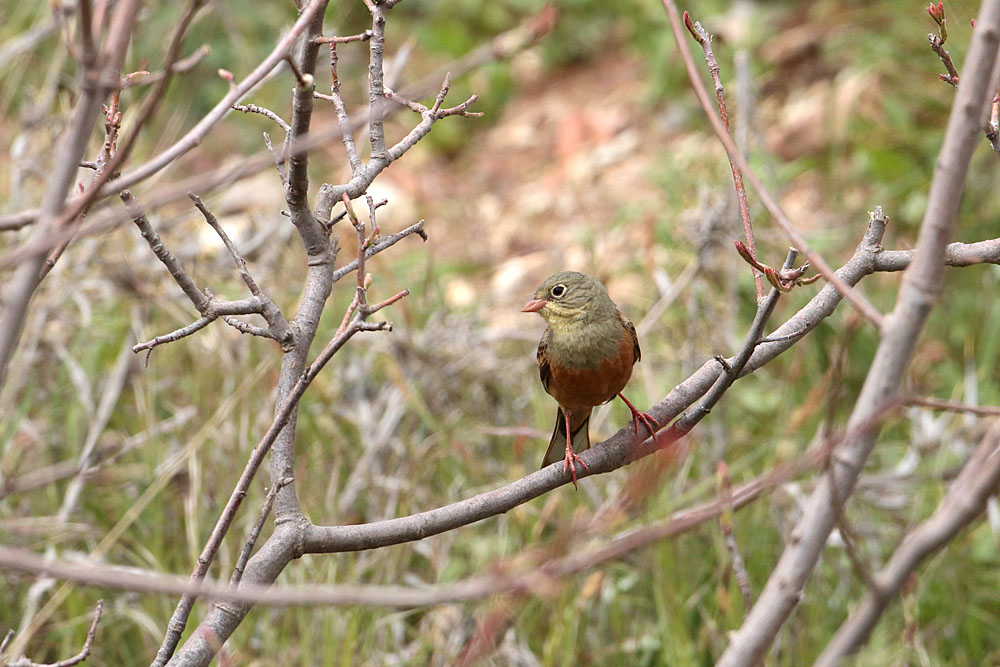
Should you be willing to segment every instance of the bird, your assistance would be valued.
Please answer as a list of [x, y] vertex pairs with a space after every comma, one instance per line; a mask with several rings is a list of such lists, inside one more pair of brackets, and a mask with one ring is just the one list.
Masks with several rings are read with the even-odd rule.
[[577, 484], [577, 464], [590, 471], [578, 453], [590, 447], [589, 420], [593, 408], [619, 396], [631, 411], [636, 434], [641, 422], [655, 439], [659, 424], [650, 414], [640, 411], [621, 393], [630, 379], [634, 364], [640, 360], [641, 352], [635, 327], [622, 313], [610, 297], [604, 284], [594, 276], [574, 271], [561, 271], [547, 278], [538, 287], [521, 312], [538, 313], [548, 325], [538, 346], [536, 358], [542, 386], [558, 403], [555, 425], [541, 468], [558, 462], [562, 445], [563, 473], [569, 468], [575, 488]]

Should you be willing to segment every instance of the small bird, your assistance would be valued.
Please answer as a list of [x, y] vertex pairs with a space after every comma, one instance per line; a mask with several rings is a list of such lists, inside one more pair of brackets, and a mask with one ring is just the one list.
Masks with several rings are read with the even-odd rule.
[[574, 487], [577, 482], [576, 464], [580, 463], [589, 472], [586, 463], [576, 454], [590, 447], [589, 420], [593, 408], [620, 396], [631, 411], [637, 434], [640, 420], [655, 439], [659, 425], [653, 417], [636, 409], [621, 393], [631, 376], [634, 364], [640, 360], [640, 349], [635, 328], [611, 299], [604, 285], [595, 277], [577, 272], [565, 271], [554, 274], [542, 282], [521, 312], [538, 312], [548, 325], [539, 343], [537, 361], [543, 387], [558, 403], [555, 427], [542, 463], [542, 468], [559, 460], [559, 448], [565, 443], [563, 472], [570, 468]]

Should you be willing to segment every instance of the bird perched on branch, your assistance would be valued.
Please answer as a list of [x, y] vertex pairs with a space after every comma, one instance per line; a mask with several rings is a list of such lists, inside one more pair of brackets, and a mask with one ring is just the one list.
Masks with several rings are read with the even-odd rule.
[[631, 411], [636, 432], [641, 421], [655, 439], [655, 431], [660, 425], [648, 414], [637, 410], [621, 393], [631, 376], [634, 364], [640, 360], [640, 349], [635, 328], [610, 298], [604, 285], [595, 277], [578, 272], [564, 271], [553, 275], [542, 282], [521, 312], [538, 312], [548, 325], [537, 350], [537, 362], [543, 387], [559, 404], [554, 430], [542, 463], [542, 468], [560, 459], [560, 449], [564, 444], [563, 471], [570, 468], [574, 486], [577, 481], [576, 463], [589, 470], [577, 453], [590, 447], [589, 420], [593, 408], [620, 396]]

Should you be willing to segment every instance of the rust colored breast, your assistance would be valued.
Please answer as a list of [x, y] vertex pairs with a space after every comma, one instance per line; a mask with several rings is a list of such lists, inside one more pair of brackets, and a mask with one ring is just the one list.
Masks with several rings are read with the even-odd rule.
[[592, 369], [563, 364], [551, 364], [548, 391], [563, 408], [587, 408], [599, 405], [613, 399], [625, 386], [631, 377], [634, 360], [633, 342], [629, 336], [623, 336], [619, 348], [619, 353], [606, 361], [597, 368]]

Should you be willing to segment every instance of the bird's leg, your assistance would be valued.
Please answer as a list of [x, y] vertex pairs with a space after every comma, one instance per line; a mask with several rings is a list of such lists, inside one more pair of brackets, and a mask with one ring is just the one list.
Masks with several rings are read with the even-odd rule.
[[649, 414], [638, 410], [632, 403], [625, 398], [623, 394], [619, 392], [617, 395], [627, 406], [631, 410], [636, 435], [638, 435], [640, 421], [646, 427], [654, 441], [656, 440], [656, 431], [660, 426], [656, 419]]
[[585, 462], [576, 454], [572, 447], [571, 438], [570, 416], [565, 410], [561, 410], [564, 418], [566, 428], [567, 440], [563, 470], [564, 474], [568, 467], [571, 472], [572, 481], [576, 489], [578, 489], [577, 482], [576, 463], [580, 463], [589, 474], [589, 468]]

